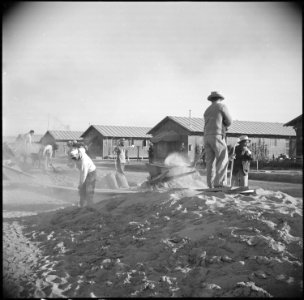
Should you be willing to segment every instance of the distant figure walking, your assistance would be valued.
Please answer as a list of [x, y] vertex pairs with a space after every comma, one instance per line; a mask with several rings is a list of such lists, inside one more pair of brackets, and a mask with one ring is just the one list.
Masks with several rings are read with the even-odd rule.
[[225, 139], [228, 128], [232, 123], [232, 119], [226, 106], [221, 102], [225, 98], [217, 92], [213, 91], [208, 97], [207, 100], [211, 101], [211, 104], [204, 113], [205, 124], [204, 129], [204, 139], [206, 160], [207, 176], [207, 184], [209, 188], [219, 187], [223, 187], [227, 182], [228, 154], [227, 147]]
[[119, 144], [115, 147], [113, 151], [116, 156], [115, 164], [116, 170], [119, 173], [125, 175], [124, 169], [125, 169], [126, 160], [127, 154], [127, 150], [124, 143], [125, 143], [125, 139], [123, 137], [121, 140], [120, 138]]

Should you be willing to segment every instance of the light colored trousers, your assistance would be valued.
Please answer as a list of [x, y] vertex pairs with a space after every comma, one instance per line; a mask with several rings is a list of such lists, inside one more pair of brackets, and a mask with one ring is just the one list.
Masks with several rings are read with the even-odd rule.
[[204, 138], [205, 150], [206, 158], [207, 180], [207, 184], [209, 188], [211, 188], [226, 185], [227, 183], [228, 154], [228, 151], [225, 139], [222, 135], [205, 135]]

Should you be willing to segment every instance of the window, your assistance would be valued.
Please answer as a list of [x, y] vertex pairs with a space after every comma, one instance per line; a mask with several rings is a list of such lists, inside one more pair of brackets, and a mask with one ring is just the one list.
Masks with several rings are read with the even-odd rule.
[[289, 139], [286, 139], [286, 154], [289, 154], [290, 143]]
[[192, 145], [190, 144], [189, 143], [188, 148], [189, 150], [187, 151], [191, 151], [192, 149]]

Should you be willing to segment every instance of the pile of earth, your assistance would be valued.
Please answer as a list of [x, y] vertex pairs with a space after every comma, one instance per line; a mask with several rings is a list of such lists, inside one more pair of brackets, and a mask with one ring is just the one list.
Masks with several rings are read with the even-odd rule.
[[[31, 247], [34, 258], [24, 257], [19, 260], [25, 262], [16, 265], [14, 271], [23, 274], [32, 274], [31, 281], [17, 282], [23, 287], [17, 291], [12, 281], [7, 286], [10, 291], [16, 291], [14, 296], [31, 297], [223, 297], [301, 297], [303, 289], [302, 272], [303, 268], [302, 211], [302, 200], [280, 192], [273, 192], [259, 189], [255, 196], [216, 194], [203, 194], [189, 190], [174, 191], [170, 190], [148, 191], [122, 195], [97, 203], [92, 207], [79, 208], [72, 206], [56, 211], [5, 220], [12, 225], [17, 222], [22, 225], [24, 239], [22, 243], [17, 244], [3, 236], [7, 244], [14, 244], [15, 249], [4, 247], [4, 254], [6, 258], [14, 256], [19, 247]], [[23, 269], [31, 263], [28, 271]]]

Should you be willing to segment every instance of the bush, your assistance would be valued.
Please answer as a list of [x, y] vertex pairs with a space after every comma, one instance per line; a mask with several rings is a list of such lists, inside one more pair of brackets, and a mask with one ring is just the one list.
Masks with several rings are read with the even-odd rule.
[[[297, 169], [301, 169], [303, 168], [303, 164], [301, 162], [297, 162], [293, 160], [281, 160], [279, 161], [275, 160], [272, 160], [268, 161], [259, 161], [258, 164], [258, 169], [261, 170], [261, 169], [268, 170], [282, 170]], [[250, 165], [251, 170], [255, 170], [257, 166], [257, 162], [256, 161], [252, 161]]]

